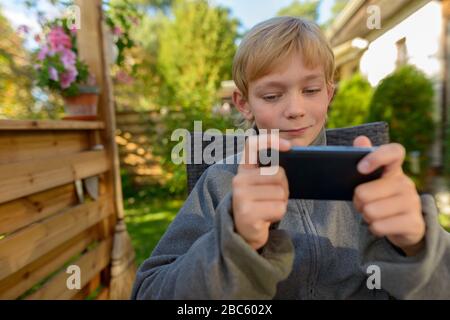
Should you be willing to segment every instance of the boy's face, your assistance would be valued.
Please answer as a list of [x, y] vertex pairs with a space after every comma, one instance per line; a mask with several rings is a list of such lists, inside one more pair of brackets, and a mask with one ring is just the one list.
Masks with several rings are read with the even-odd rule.
[[322, 65], [312, 69], [306, 67], [300, 54], [294, 54], [286, 63], [267, 75], [250, 83], [248, 90], [248, 100], [238, 91], [234, 91], [233, 100], [236, 106], [247, 120], [255, 120], [258, 129], [280, 129], [280, 137], [291, 141], [292, 146], [307, 146], [316, 138], [325, 123], [328, 107], [334, 92], [333, 86], [326, 84], [324, 72]]

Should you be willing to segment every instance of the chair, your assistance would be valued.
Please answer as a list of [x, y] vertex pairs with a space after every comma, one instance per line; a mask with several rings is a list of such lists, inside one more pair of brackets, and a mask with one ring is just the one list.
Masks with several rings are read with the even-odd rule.
[[[327, 145], [331, 145], [352, 146], [355, 138], [360, 135], [364, 135], [368, 137], [374, 146], [378, 146], [384, 144], [389, 143], [389, 128], [387, 122], [375, 122], [351, 127], [332, 129], [327, 129], [326, 131]], [[204, 163], [202, 158], [201, 163], [194, 164], [194, 157], [193, 152], [190, 152], [191, 158], [190, 164], [187, 164], [188, 186], [188, 193], [190, 193], [198, 180], [203, 173], [211, 164]], [[223, 155], [239, 153], [243, 147], [242, 143], [238, 143], [243, 140], [236, 138], [239, 136], [229, 136], [223, 135]], [[191, 150], [194, 150], [194, 141], [202, 141], [202, 151], [210, 144], [215, 141], [215, 137], [207, 135], [201, 132], [191, 132], [190, 143]]]

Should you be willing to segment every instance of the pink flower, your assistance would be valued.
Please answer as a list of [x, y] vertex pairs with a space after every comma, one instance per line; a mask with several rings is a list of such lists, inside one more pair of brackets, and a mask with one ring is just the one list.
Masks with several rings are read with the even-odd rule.
[[76, 25], [73, 25], [70, 29], [70, 31], [72, 35], [76, 35], [77, 31], [77, 29]]
[[24, 25], [20, 25], [17, 30], [18, 32], [19, 33], [28, 34], [30, 29], [28, 26]]
[[122, 29], [120, 27], [116, 26], [115, 25], [113, 32], [113, 34], [117, 36], [121, 36], [123, 33]]
[[61, 51], [61, 61], [66, 69], [68, 69], [75, 66], [76, 61], [76, 56], [74, 52], [72, 50], [63, 48]]
[[48, 33], [47, 37], [49, 44], [50, 42], [50, 47], [54, 50], [60, 50], [64, 48], [68, 48], [69, 50], [72, 46], [72, 43], [70, 38], [64, 31], [62, 27], [55, 27]]
[[49, 49], [48, 46], [43, 46], [39, 52], [37, 57], [40, 61], [44, 60], [47, 56], [52, 56], [54, 55], [54, 51]]
[[116, 74], [116, 78], [119, 83], [125, 84], [129, 85], [133, 83], [134, 81], [133, 76], [132, 78], [129, 74], [122, 70], [121, 70]]
[[48, 70], [50, 79], [54, 81], [58, 81], [59, 77], [58, 79], [58, 73], [56, 69], [52, 67], [51, 68], [50, 66]]
[[34, 40], [38, 43], [40, 43], [41, 39], [39, 34], [37, 34], [34, 36]]
[[62, 74], [61, 75], [61, 88], [64, 89], [68, 88], [71, 84], [75, 81], [78, 74], [77, 70], [74, 68], [69, 68]]

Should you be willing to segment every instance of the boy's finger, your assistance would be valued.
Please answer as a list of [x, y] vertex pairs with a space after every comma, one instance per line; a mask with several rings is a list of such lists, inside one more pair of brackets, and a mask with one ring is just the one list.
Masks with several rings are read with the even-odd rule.
[[369, 154], [361, 160], [358, 164], [358, 171], [363, 174], [368, 174], [372, 172], [380, 167], [384, 166], [383, 177], [395, 173], [402, 172], [402, 164], [404, 160], [405, 156], [405, 150], [403, 146], [397, 143], [390, 143], [392, 144], [383, 145], [378, 148], [374, 151]]
[[280, 185], [287, 186], [287, 181], [286, 181], [284, 169], [281, 167], [277, 166], [277, 173], [273, 175], [262, 175], [259, 168], [253, 168], [247, 169], [239, 168], [240, 174], [246, 185]]
[[272, 200], [288, 200], [288, 194], [285, 189], [281, 186], [277, 185], [258, 185], [252, 187], [247, 190], [246, 197], [253, 200], [267, 201]]
[[365, 136], [358, 136], [358, 137], [354, 139], [353, 144], [354, 147], [372, 147], [372, 144], [369, 138]]
[[381, 220], [401, 214], [402, 214], [415, 207], [413, 202], [411, 204], [410, 197], [406, 196], [399, 196], [397, 197], [392, 197], [378, 200], [370, 203], [364, 206], [362, 214], [366, 222], [370, 224], [376, 221]]
[[394, 177], [388, 177], [386, 178], [378, 179], [361, 184], [356, 187], [354, 193], [354, 197], [361, 205], [382, 199], [391, 197], [398, 194], [402, 193], [403, 189], [403, 185], [401, 180]]
[[254, 168], [258, 167], [258, 151], [271, 148], [272, 149], [282, 151], [288, 151], [290, 148], [290, 141], [280, 138], [278, 134], [270, 134], [268, 135], [249, 136], [246, 141], [240, 162], [240, 166], [243, 168]]
[[380, 237], [385, 236], [407, 236], [414, 233], [413, 231], [418, 228], [416, 226], [420, 224], [420, 220], [416, 219], [412, 219], [409, 214], [401, 214], [378, 220], [370, 224], [369, 227], [370, 231], [375, 235]]
[[284, 215], [287, 210], [287, 201], [283, 200], [279, 200], [273, 201], [260, 201], [253, 203], [252, 207], [255, 213], [257, 213], [258, 218], [268, 222], [276, 222], [282, 219]]

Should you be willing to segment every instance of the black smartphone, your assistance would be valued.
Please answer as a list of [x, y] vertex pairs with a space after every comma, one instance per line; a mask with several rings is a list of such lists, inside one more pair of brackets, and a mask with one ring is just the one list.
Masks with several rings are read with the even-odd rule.
[[[354, 189], [360, 184], [380, 178], [382, 174], [383, 168], [382, 167], [371, 173], [366, 175], [359, 173], [357, 166], [360, 160], [368, 154], [376, 149], [376, 147], [368, 148], [337, 146], [310, 146], [306, 147], [292, 147], [288, 152], [279, 152], [279, 165], [284, 168], [288, 179], [290, 196], [291, 199], [345, 200], [350, 202], [353, 198]], [[266, 155], [271, 156], [272, 150], [266, 150]]]

